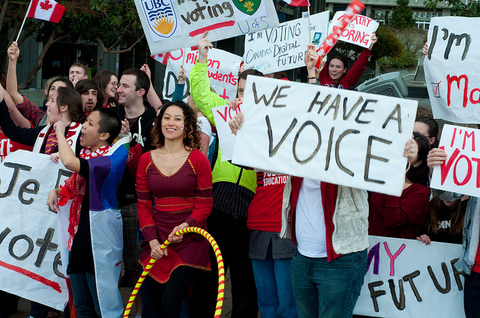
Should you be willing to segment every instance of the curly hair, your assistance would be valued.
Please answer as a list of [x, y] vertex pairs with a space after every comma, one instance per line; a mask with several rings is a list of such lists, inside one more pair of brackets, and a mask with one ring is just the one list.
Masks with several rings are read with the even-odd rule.
[[152, 145], [154, 146], [161, 147], [165, 145], [165, 137], [163, 134], [161, 125], [162, 119], [167, 108], [171, 106], [176, 106], [181, 108], [183, 112], [184, 117], [184, 136], [183, 143], [186, 148], [195, 149], [200, 149], [201, 146], [200, 141], [200, 131], [198, 127], [196, 114], [193, 111], [187, 104], [182, 101], [177, 101], [171, 102], [165, 104], [161, 109], [155, 120], [154, 126], [152, 130], [151, 134], [153, 141]]

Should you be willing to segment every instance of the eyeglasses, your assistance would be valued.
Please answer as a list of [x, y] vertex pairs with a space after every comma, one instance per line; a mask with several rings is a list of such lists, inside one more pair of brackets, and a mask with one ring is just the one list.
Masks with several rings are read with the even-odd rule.
[[116, 82], [110, 82], [110, 84], [112, 84], [114, 86], [118, 88], [119, 86], [120, 88], [120, 83]]

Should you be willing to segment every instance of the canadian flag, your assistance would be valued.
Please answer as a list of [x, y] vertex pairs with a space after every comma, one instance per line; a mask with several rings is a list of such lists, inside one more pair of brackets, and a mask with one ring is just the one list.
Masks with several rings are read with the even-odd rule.
[[310, 0], [283, 0], [283, 1], [292, 6], [297, 6], [295, 7], [302, 6], [310, 6], [309, 1]]
[[63, 15], [65, 11], [65, 7], [64, 7], [53, 0], [32, 0], [28, 10], [27, 17], [39, 19], [56, 23], [58, 23]]

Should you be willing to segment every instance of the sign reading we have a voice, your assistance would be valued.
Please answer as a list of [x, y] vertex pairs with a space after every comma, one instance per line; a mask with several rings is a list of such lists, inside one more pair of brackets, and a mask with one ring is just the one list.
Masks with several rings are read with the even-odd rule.
[[441, 165], [435, 167], [432, 175], [431, 186], [433, 188], [480, 197], [480, 156], [476, 153], [480, 148], [480, 130], [476, 129], [445, 124], [442, 130], [442, 134], [439, 145], [439, 148], [444, 150], [448, 156], [445, 162]]
[[237, 134], [233, 156], [234, 163], [263, 170], [315, 179], [342, 185], [393, 195], [400, 196], [403, 189], [407, 159], [403, 156], [404, 146], [412, 134], [417, 105], [416, 101], [300, 83], [250, 76], [247, 81], [242, 109], [245, 121]]

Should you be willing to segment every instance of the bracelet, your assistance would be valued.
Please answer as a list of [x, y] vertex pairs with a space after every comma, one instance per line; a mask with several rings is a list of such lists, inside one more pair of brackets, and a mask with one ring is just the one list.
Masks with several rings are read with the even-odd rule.
[[316, 76], [307, 76], [307, 79], [315, 79], [318, 77]]

